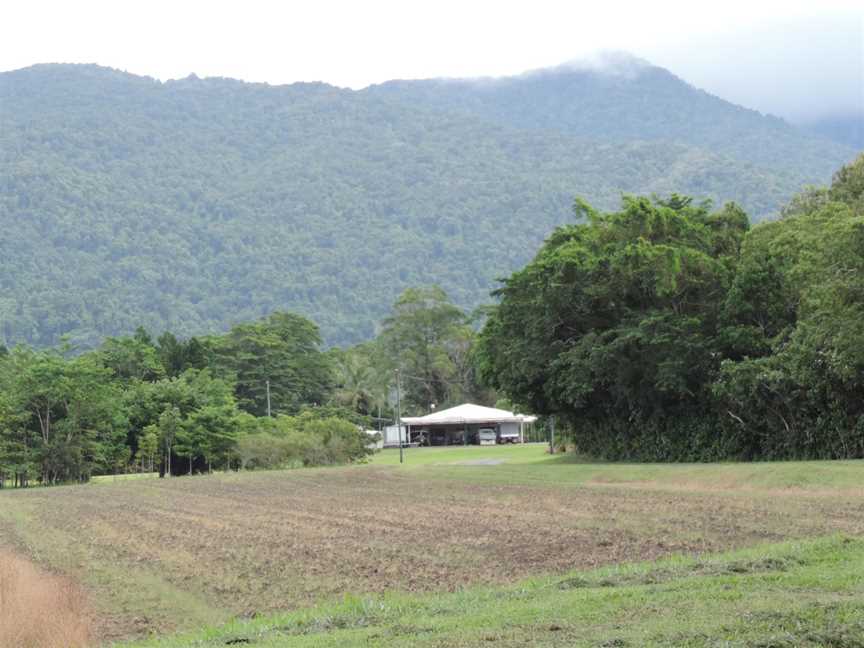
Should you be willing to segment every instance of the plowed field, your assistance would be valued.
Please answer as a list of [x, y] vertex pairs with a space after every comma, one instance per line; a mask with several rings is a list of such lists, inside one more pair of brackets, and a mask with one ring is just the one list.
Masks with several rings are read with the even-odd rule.
[[[825, 492], [731, 491], [696, 484], [642, 487], [596, 481], [580, 484], [532, 483], [530, 479], [487, 479], [499, 466], [463, 466], [437, 471], [434, 466], [414, 471], [374, 466], [139, 480], [116, 483], [0, 493], [0, 540], [39, 561], [74, 576], [88, 587], [101, 618], [102, 637], [113, 638], [192, 627], [229, 618], [303, 606], [348, 593], [449, 590], [476, 583], [504, 583], [532, 575], [656, 558], [671, 553], [693, 554], [837, 532], [864, 533], [864, 496], [856, 492], [840, 497]], [[543, 471], [543, 464], [523, 467], [527, 471]], [[477, 480], [474, 471], [487, 471]]]

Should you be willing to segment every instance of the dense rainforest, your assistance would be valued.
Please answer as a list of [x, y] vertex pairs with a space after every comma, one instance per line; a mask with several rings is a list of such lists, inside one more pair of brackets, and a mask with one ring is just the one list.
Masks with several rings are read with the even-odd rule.
[[218, 333], [277, 311], [292, 311], [316, 321], [326, 345], [357, 343], [374, 337], [389, 305], [410, 286], [439, 284], [460, 308], [469, 311], [485, 301], [496, 280], [528, 262], [549, 231], [573, 219], [568, 207], [576, 193], [601, 209], [613, 209], [623, 193], [668, 195], [673, 191], [740, 205], [756, 220], [774, 214], [803, 184], [827, 182], [832, 171], [855, 156], [850, 148], [802, 133], [781, 121], [733, 105], [691, 87], [667, 71], [626, 58], [599, 70], [570, 66], [502, 80], [394, 82], [355, 92], [318, 83], [274, 87], [228, 80], [190, 78], [165, 83], [95, 66], [46, 65], [0, 74], [0, 342], [47, 348], [66, 342], [79, 349], [96, 349], [106, 337], [130, 335], [138, 326], [186, 337]]
[[508, 278], [497, 292], [501, 302], [490, 310], [475, 353], [483, 379], [532, 411], [558, 417], [579, 452], [610, 459], [677, 461], [736, 459], [864, 458], [864, 155], [837, 172], [830, 187], [805, 189], [784, 208], [781, 219], [752, 226], [742, 208], [730, 203], [718, 210], [676, 194], [667, 199], [626, 196], [619, 211], [604, 212], [577, 200], [576, 211], [586, 222], [557, 228], [531, 263]]
[[555, 418], [567, 444], [590, 456], [611, 459], [681, 461], [864, 457], [864, 155], [835, 173], [831, 187], [807, 187], [784, 207], [780, 218], [752, 226], [746, 213], [733, 202], [718, 208], [676, 193], [667, 198], [626, 196], [619, 211], [604, 212], [577, 198], [578, 223], [556, 228], [533, 260], [503, 281], [494, 304], [466, 312], [438, 286], [407, 288], [393, 303], [375, 338], [351, 347], [324, 349], [317, 325], [300, 315], [280, 311], [255, 321], [235, 325], [225, 334], [182, 338], [166, 332], [154, 338], [142, 327], [131, 336], [107, 338], [96, 350], [82, 352], [65, 345], [49, 350], [0, 347], [0, 484], [54, 483], [88, 479], [91, 475], [133, 470], [173, 474], [221, 469], [316, 465], [363, 460], [370, 437], [361, 429], [393, 421], [393, 390], [398, 369], [405, 414], [418, 414], [467, 401], [508, 406]]

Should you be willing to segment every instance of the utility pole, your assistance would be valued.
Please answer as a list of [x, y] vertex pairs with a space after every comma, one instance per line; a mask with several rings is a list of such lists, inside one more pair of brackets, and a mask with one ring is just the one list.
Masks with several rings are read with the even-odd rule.
[[550, 426], [551, 430], [550, 439], [550, 454], [555, 454], [555, 445], [554, 447], [555, 439], [555, 418], [553, 415], [550, 419]]
[[267, 417], [271, 419], [271, 408], [270, 385], [270, 381], [268, 378], [266, 381], [266, 389], [267, 411]]
[[396, 390], [397, 426], [397, 430], [399, 441], [400, 464], [404, 463], [404, 454], [402, 438], [401, 404], [401, 388], [400, 369], [395, 369], [396, 383]]

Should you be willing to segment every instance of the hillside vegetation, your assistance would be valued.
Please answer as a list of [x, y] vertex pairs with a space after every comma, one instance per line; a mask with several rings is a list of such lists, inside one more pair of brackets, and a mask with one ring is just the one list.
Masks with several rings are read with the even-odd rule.
[[757, 218], [772, 213], [805, 182], [822, 182], [852, 151], [801, 134], [784, 124], [705, 95], [657, 68], [616, 76], [566, 70], [503, 81], [506, 91], [478, 94], [474, 87], [398, 84], [356, 92], [317, 83], [275, 87], [195, 77], [165, 83], [95, 66], [43, 65], [0, 75], [0, 342], [54, 346], [64, 334], [75, 347], [94, 347], [107, 335], [128, 334], [138, 326], [185, 335], [218, 332], [277, 310], [293, 310], [315, 319], [329, 345], [369, 339], [390, 303], [407, 286], [438, 283], [464, 308], [484, 302], [495, 280], [528, 261], [549, 230], [573, 218], [569, 209], [574, 195], [582, 195], [600, 207], [613, 207], [622, 193], [681, 192], [722, 201], [735, 200]]
[[807, 136], [779, 118], [735, 105], [686, 83], [669, 71], [623, 53], [611, 53], [592, 64], [576, 62], [512, 77], [485, 79], [441, 79], [410, 81], [393, 81], [369, 88], [367, 92], [419, 106], [434, 106], [522, 128], [621, 142], [636, 140], [679, 142], [776, 172], [785, 171], [802, 181], [823, 177], [850, 156], [849, 148], [816, 136]]

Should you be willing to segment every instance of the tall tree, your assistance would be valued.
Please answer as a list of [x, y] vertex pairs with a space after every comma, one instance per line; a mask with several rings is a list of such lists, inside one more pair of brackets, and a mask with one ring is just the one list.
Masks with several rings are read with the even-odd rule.
[[456, 374], [456, 369], [448, 351], [455, 352], [459, 337], [465, 334], [466, 314], [451, 302], [445, 292], [437, 286], [406, 289], [394, 303], [391, 315], [384, 320], [381, 335], [381, 342], [393, 367], [401, 370], [406, 403], [417, 410], [424, 410], [431, 404], [439, 405], [447, 402]]
[[864, 405], [860, 396], [864, 383], [864, 216], [864, 155], [835, 175], [834, 182], [819, 201], [798, 199], [785, 219], [756, 227], [747, 240], [726, 307], [729, 349], [714, 391], [728, 434], [739, 436], [748, 456], [770, 457], [864, 457]]
[[267, 415], [268, 382], [272, 413], [290, 413], [298, 411], [303, 404], [322, 403], [328, 398], [333, 382], [332, 366], [329, 359], [321, 350], [321, 340], [317, 326], [306, 318], [292, 313], [275, 313], [257, 322], [235, 326], [222, 340], [218, 341], [218, 365], [224, 373], [235, 378], [238, 404], [242, 409], [257, 416]]
[[348, 409], [365, 416], [371, 416], [387, 408], [387, 394], [392, 381], [392, 376], [388, 370], [389, 365], [382, 357], [380, 346], [374, 342], [369, 342], [346, 349], [334, 349], [330, 352], [333, 358], [335, 387], [332, 398], [334, 404]]
[[145, 331], [141, 330], [134, 337], [118, 338], [109, 338], [105, 340], [99, 350], [99, 355], [104, 365], [112, 370], [118, 379], [127, 381], [132, 380], [155, 381], [165, 376], [165, 369], [156, 350]]
[[180, 340], [170, 332], [166, 331], [158, 338], [156, 348], [165, 372], [168, 377], [177, 377], [187, 369], [204, 369], [208, 364], [204, 348], [198, 339], [194, 337], [184, 340]]
[[127, 421], [121, 407], [119, 387], [111, 382], [111, 371], [102, 366], [94, 356], [88, 355], [68, 360], [56, 352], [35, 352], [18, 348], [10, 359], [15, 376], [10, 390], [19, 410], [27, 413], [29, 420], [27, 428], [34, 432], [34, 445], [39, 464], [41, 482], [48, 484], [73, 479], [87, 479], [95, 466], [112, 467], [125, 441]]

